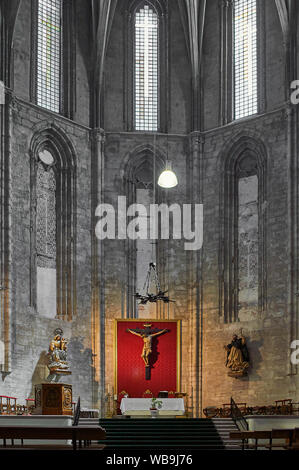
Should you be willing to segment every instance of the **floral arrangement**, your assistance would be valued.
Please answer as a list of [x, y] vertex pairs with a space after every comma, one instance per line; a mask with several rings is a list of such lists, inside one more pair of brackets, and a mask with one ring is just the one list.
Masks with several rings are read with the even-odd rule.
[[157, 399], [158, 398], [152, 398], [151, 402], [151, 406], [150, 408], [151, 410], [160, 409], [162, 408], [162, 401]]

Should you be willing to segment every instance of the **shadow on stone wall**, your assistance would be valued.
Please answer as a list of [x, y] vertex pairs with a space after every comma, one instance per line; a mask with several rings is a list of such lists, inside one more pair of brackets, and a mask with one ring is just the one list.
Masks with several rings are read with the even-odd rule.
[[49, 370], [47, 366], [49, 362], [48, 353], [47, 351], [42, 351], [33, 373], [32, 378], [32, 387], [29, 398], [34, 398], [34, 393], [35, 385], [38, 384], [45, 382], [49, 374]]
[[260, 352], [260, 349], [263, 345], [264, 341], [263, 339], [250, 341], [250, 338], [247, 338], [247, 345], [249, 353], [250, 361], [250, 368], [249, 373], [250, 381], [254, 382], [255, 381], [260, 381], [263, 379], [261, 375], [259, 375], [257, 371], [259, 370], [262, 363], [262, 356]]
[[73, 382], [80, 391], [80, 394], [85, 393], [89, 395], [91, 391], [91, 386], [93, 373], [92, 372], [93, 368], [92, 359], [92, 348], [86, 348], [83, 343], [84, 337], [74, 337], [69, 341], [68, 348], [68, 361], [70, 365], [70, 369], [72, 372]]

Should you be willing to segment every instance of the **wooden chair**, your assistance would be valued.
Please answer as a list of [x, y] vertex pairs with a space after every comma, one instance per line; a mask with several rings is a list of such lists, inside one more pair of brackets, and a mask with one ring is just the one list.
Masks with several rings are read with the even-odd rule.
[[26, 403], [27, 413], [30, 414], [31, 414], [35, 407], [35, 399], [33, 398], [28, 398], [26, 399]]
[[205, 413], [206, 418], [210, 418], [208, 419], [214, 418], [220, 415], [220, 410], [218, 408], [214, 407], [208, 407], [204, 409], [203, 410], [204, 415]]
[[15, 397], [8, 397], [8, 409], [9, 414], [16, 414], [17, 410], [17, 398]]
[[159, 391], [158, 396], [157, 394], [157, 398], [161, 399], [165, 398], [169, 398], [169, 392], [167, 391]]
[[17, 410], [17, 399], [16, 397], [6, 396], [0, 396], [0, 414], [16, 414]]
[[0, 414], [6, 414], [7, 408], [7, 397], [5, 396], [1, 396], [0, 394]]
[[292, 405], [292, 414], [295, 415], [299, 415], [299, 402], [292, 402], [291, 407]]
[[276, 412], [277, 412], [280, 414], [292, 414], [292, 399], [285, 399], [281, 400], [276, 400], [275, 403]]
[[153, 393], [148, 389], [143, 393], [142, 397], [145, 398], [153, 398]]
[[122, 399], [126, 397], [129, 397], [129, 394], [124, 390], [122, 390], [118, 395], [118, 399], [120, 403]]
[[23, 415], [27, 414], [27, 406], [25, 405], [19, 405], [18, 403], [17, 408], [16, 414], [19, 415]]

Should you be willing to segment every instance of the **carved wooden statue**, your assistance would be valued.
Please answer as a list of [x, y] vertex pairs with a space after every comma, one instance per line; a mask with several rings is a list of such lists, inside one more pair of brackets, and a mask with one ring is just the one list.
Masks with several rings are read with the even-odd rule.
[[143, 342], [143, 348], [141, 356], [145, 364], [146, 370], [146, 380], [150, 380], [150, 356], [152, 352], [152, 338], [160, 335], [169, 331], [166, 329], [158, 330], [160, 329], [151, 329], [151, 324], [145, 324], [145, 329], [127, 329], [127, 332], [133, 334], [142, 338]]
[[67, 361], [67, 340], [62, 336], [63, 332], [59, 327], [54, 332], [54, 337], [50, 343], [49, 348], [49, 353], [48, 353], [50, 360], [48, 366], [50, 373], [47, 379], [48, 382], [58, 382], [60, 377], [63, 375], [70, 375], [69, 365]]
[[245, 338], [242, 333], [239, 338], [237, 334], [234, 334], [231, 343], [224, 347], [227, 352], [227, 356], [226, 365], [230, 370], [228, 373], [229, 376], [237, 378], [242, 376], [247, 375], [247, 370], [249, 366], [249, 355], [247, 347]]

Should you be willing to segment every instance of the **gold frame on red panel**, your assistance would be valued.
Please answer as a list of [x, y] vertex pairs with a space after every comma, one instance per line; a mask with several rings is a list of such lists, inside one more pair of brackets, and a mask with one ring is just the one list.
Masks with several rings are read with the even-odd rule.
[[167, 322], [172, 323], [176, 323], [177, 327], [177, 346], [176, 369], [177, 376], [176, 380], [177, 392], [181, 392], [181, 319], [172, 319], [174, 320], [166, 319], [142, 319], [136, 318], [138, 319], [114, 319], [114, 342], [113, 353], [114, 375], [114, 394], [118, 394], [117, 385], [118, 387], [117, 380], [117, 326], [119, 322], [131, 322], [152, 323], [156, 323], [160, 322], [167, 323]]

